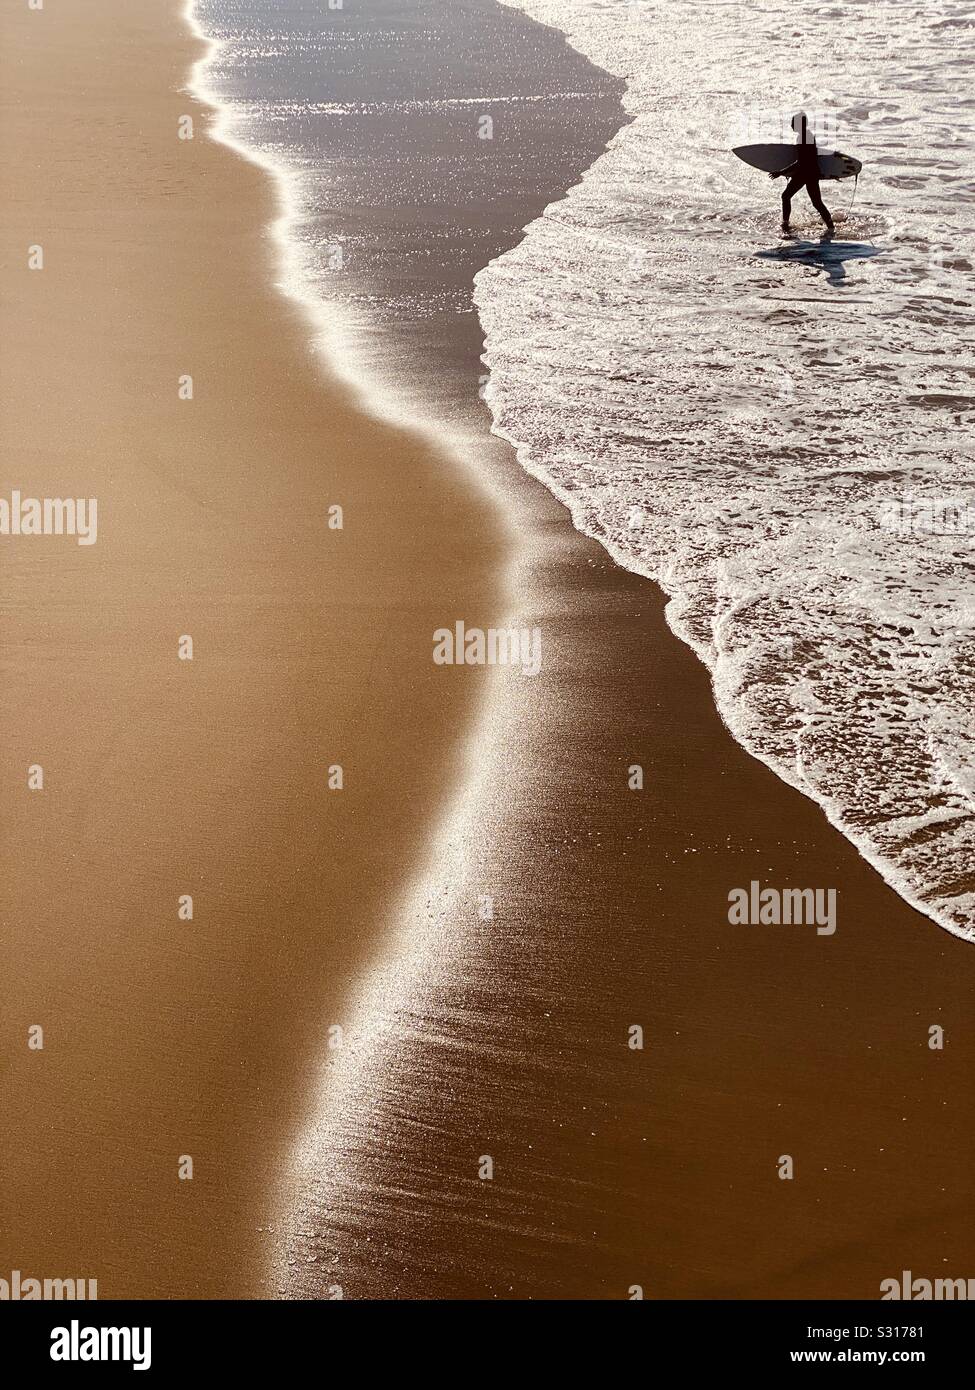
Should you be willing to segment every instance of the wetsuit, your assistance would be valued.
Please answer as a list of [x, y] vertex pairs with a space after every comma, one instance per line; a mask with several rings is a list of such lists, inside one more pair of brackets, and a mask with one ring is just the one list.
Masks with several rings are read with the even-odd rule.
[[791, 177], [782, 195], [782, 215], [783, 227], [787, 227], [790, 219], [792, 197], [805, 186], [811, 202], [828, 229], [833, 230], [833, 222], [830, 212], [822, 201], [819, 178], [818, 151], [815, 141], [808, 137], [797, 144], [797, 156], [794, 163], [781, 172]]

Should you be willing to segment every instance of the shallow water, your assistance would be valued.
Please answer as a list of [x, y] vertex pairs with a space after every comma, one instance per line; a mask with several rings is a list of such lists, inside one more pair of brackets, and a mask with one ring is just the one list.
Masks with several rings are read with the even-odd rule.
[[371, 389], [373, 405], [388, 408], [411, 424], [427, 422], [453, 433], [475, 431], [482, 460], [491, 417], [478, 391], [484, 337], [473, 303], [474, 275], [521, 238], [525, 226], [578, 180], [626, 118], [620, 100], [624, 83], [595, 68], [565, 40], [493, 0], [452, 0], [448, 16], [440, 0], [374, 0], [333, 10], [309, 0], [285, 0], [270, 8], [263, 0], [197, 0], [195, 12], [206, 34], [222, 41], [206, 68], [205, 85], [223, 104], [232, 137], [285, 174], [288, 214], [281, 266], [282, 286], [317, 312], [330, 363]]
[[[710, 666], [722, 717], [745, 746], [816, 801], [905, 897], [955, 933], [975, 938], [973, 695], [975, 691], [975, 515], [972, 266], [975, 261], [975, 106], [970, 89], [971, 10], [961, 3], [695, 3], [691, 0], [507, 0], [565, 33], [592, 60], [629, 81], [625, 102], [634, 118], [576, 189], [534, 224], [524, 242], [478, 276], [476, 301], [486, 330], [490, 406], [526, 466], [570, 504], [577, 527], [600, 539], [623, 564], [659, 580], [671, 596], [668, 621]], [[839, 220], [836, 239], [822, 245], [817, 217], [801, 192], [793, 212], [797, 241], [778, 239], [778, 186], [728, 153], [735, 144], [781, 139], [797, 106], [818, 121], [822, 142], [859, 156], [865, 167], [855, 196], [852, 182], [822, 186]]]

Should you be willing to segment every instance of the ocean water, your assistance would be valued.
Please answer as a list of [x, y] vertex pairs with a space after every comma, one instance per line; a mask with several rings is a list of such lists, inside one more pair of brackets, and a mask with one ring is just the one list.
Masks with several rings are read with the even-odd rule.
[[[478, 274], [476, 293], [491, 373], [487, 396], [499, 431], [517, 444], [521, 462], [569, 504], [576, 526], [602, 541], [621, 564], [657, 580], [670, 597], [669, 623], [709, 666], [721, 715], [743, 745], [815, 801], [903, 896], [951, 931], [975, 940], [975, 538], [973, 264], [975, 260], [975, 106], [970, 77], [975, 14], [960, 0], [787, 3], [783, 0], [505, 0], [564, 33], [595, 63], [626, 80], [629, 123], [566, 199], [548, 208], [519, 245]], [[823, 184], [826, 201], [843, 221], [828, 246], [803, 192], [792, 210], [797, 239], [778, 239], [778, 185], [729, 154], [733, 145], [788, 137], [788, 116], [799, 108], [811, 114], [823, 144], [857, 155], [865, 165], [859, 183]]]
[[221, 103], [223, 133], [279, 173], [286, 211], [278, 230], [280, 284], [310, 310], [331, 366], [368, 388], [372, 405], [410, 424], [427, 422], [456, 443], [475, 436], [482, 463], [491, 420], [482, 398], [483, 336], [472, 298], [475, 274], [522, 238], [523, 228], [579, 179], [626, 118], [620, 100], [625, 83], [598, 70], [561, 37], [493, 0], [416, 0], [347, 0], [338, 8], [315, 0], [196, 0], [193, 13], [205, 34], [218, 42], [198, 80]]
[[[485, 397], [497, 432], [516, 444], [521, 463], [569, 505], [575, 525], [669, 594], [668, 622], [709, 666], [722, 719], [745, 747], [815, 801], [905, 898], [952, 932], [975, 939], [975, 742], [975, 512], [972, 269], [975, 258], [975, 104], [968, 75], [975, 22], [962, 2], [716, 0], [453, 0], [448, 18], [438, 0], [348, 0], [336, 9], [308, 0], [196, 0], [202, 29], [223, 42], [205, 72], [238, 140], [286, 174], [289, 207], [282, 283], [327, 310], [329, 354], [352, 375], [378, 385], [408, 417], [483, 434]], [[822, 140], [864, 160], [860, 182], [823, 185], [839, 229], [829, 245], [803, 193], [794, 204], [795, 240], [778, 238], [778, 185], [731, 156], [732, 145], [787, 137], [790, 113], [807, 110]], [[478, 124], [487, 111], [496, 127], [482, 140]], [[553, 29], [574, 47], [553, 48]]]

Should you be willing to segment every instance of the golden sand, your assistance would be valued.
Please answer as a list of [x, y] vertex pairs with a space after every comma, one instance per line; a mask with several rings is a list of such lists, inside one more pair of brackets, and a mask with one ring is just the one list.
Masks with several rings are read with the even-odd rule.
[[[174, 2], [91, 0], [85, 6], [5, 7], [3, 19], [3, 486], [33, 496], [98, 498], [98, 543], [82, 548], [70, 536], [2, 537], [4, 867], [2, 1164], [6, 1197], [0, 1232], [0, 1268], [98, 1279], [99, 1297], [241, 1295], [266, 1290], [268, 1234], [281, 1158], [330, 1024], [347, 1022], [357, 978], [383, 939], [379, 906], [398, 891], [445, 791], [485, 673], [443, 671], [431, 663], [431, 631], [460, 615], [485, 624], [499, 601], [500, 532], [487, 502], [423, 440], [370, 419], [342, 384], [324, 378], [299, 311], [273, 289], [275, 188], [265, 172], [205, 135], [214, 115], [186, 93], [189, 68], [202, 52]], [[344, 790], [328, 790], [328, 767], [342, 765]], [[189, 114], [197, 138], [178, 139], [179, 117]], [[28, 789], [28, 767], [43, 768], [43, 790]], [[344, 508], [343, 530], [328, 528], [331, 505]], [[42, 246], [43, 269], [28, 269], [29, 247]], [[193, 920], [180, 920], [180, 896], [193, 896]], [[178, 659], [182, 636], [193, 637], [193, 661]], [[43, 1050], [27, 1046], [31, 1026], [43, 1027]], [[181, 376], [193, 376], [193, 400], [180, 399]], [[194, 1160], [191, 1182], [177, 1175], [185, 1155]]]

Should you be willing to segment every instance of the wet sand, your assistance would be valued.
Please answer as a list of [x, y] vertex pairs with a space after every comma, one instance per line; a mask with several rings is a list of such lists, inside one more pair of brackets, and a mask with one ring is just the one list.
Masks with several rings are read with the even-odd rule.
[[[4, 787], [2, 1170], [0, 1268], [43, 1277], [96, 1277], [100, 1296], [244, 1296], [267, 1292], [267, 1246], [283, 1159], [326, 1028], [343, 1022], [359, 976], [382, 947], [385, 905], [426, 843], [431, 815], [455, 781], [457, 750], [480, 699], [484, 674], [474, 668], [448, 683], [431, 661], [431, 635], [447, 611], [488, 623], [498, 607], [506, 539], [492, 505], [424, 439], [375, 423], [309, 353], [307, 324], [273, 288], [275, 192], [266, 174], [204, 135], [212, 113], [184, 92], [191, 62], [202, 53], [175, 3], [101, 0], [82, 7], [7, 7], [3, 21], [3, 445], [6, 485], [28, 495], [98, 497], [98, 543], [80, 548], [71, 537], [2, 538], [2, 776]], [[43, 791], [28, 791], [28, 765], [43, 765]], [[43, 244], [43, 270], [27, 270], [28, 246]], [[328, 529], [328, 507], [344, 506], [344, 530]], [[330, 765], [343, 765], [344, 790], [328, 790]], [[193, 141], [176, 138], [184, 113], [197, 123]], [[193, 921], [178, 920], [181, 894], [194, 896]], [[44, 1027], [43, 1051], [28, 1050], [28, 1028]], [[193, 400], [178, 399], [178, 377], [193, 375]], [[193, 662], [176, 658], [182, 634], [194, 640]], [[181, 1155], [193, 1157], [193, 1181], [177, 1179]]]
[[[337, 1097], [323, 1090], [319, 1124], [305, 1142], [305, 1197], [296, 1214], [288, 1292], [311, 1298], [338, 1282], [348, 1297], [625, 1299], [639, 1285], [645, 1298], [878, 1298], [884, 1277], [966, 1277], [975, 1264], [969, 1151], [974, 1122], [972, 951], [902, 903], [822, 816], [733, 743], [715, 715], [705, 670], [664, 628], [661, 603], [648, 586], [609, 565], [586, 540], [566, 537], [552, 514], [551, 537], [522, 580], [543, 615], [550, 662], [529, 692], [507, 689], [497, 717], [503, 745], [455, 827], [456, 855], [436, 865], [406, 928], [421, 943], [416, 959], [397, 963], [366, 1022], [377, 1044], [349, 1067]], [[765, 885], [835, 887], [839, 925], [831, 938], [805, 926], [729, 926], [728, 891], [758, 878]], [[627, 768], [638, 761], [646, 771], [644, 791], [627, 790]], [[494, 920], [478, 920], [481, 894], [494, 896]], [[945, 1028], [944, 1050], [928, 1049], [929, 1028]], [[628, 1048], [630, 1025], [644, 1029], [643, 1051]], [[793, 1157], [794, 1179], [777, 1177], [782, 1155]], [[493, 1180], [478, 1177], [483, 1155], [494, 1158]]]

